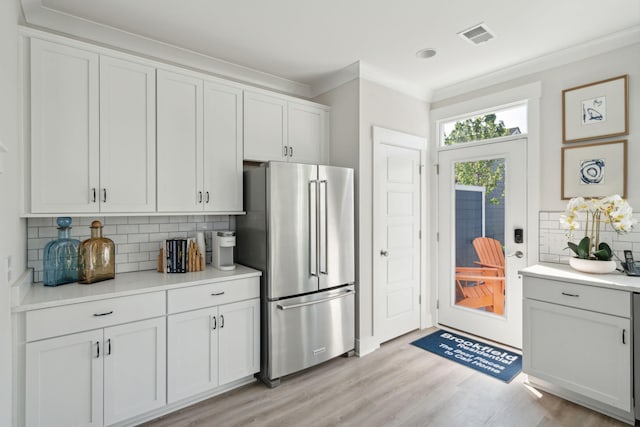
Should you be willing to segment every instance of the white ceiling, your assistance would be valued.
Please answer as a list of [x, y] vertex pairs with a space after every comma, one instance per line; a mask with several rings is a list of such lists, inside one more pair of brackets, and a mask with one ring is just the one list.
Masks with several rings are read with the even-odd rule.
[[[640, 0], [443, 0], [161, 0], [22, 0], [27, 21], [31, 19], [27, 9], [37, 3], [38, 7], [91, 21], [311, 86], [317, 85], [338, 71], [358, 61], [421, 98], [427, 93], [578, 45], [640, 26]], [[494, 40], [475, 46], [460, 38], [457, 33], [481, 22], [485, 23], [497, 36]], [[426, 47], [438, 49], [435, 58], [427, 60], [416, 59], [415, 52]]]

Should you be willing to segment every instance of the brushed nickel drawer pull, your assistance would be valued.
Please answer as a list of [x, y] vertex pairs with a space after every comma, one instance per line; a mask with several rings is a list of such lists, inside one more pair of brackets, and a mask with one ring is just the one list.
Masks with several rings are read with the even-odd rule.
[[224, 293], [226, 292], [223, 291], [219, 292], [211, 293], [211, 296], [218, 296], [226, 294]]
[[579, 297], [579, 294], [572, 294], [564, 292], [562, 292], [562, 296], [563, 295], [571, 297]]
[[114, 313], [114, 311], [112, 310], [107, 312], [101, 313], [94, 313], [93, 316], [96, 317], [104, 316], [109, 315]]

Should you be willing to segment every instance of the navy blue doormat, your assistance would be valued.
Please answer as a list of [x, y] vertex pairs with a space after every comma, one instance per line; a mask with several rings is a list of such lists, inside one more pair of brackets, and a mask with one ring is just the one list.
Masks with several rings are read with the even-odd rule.
[[433, 333], [410, 343], [413, 345], [501, 380], [508, 383], [521, 371], [522, 363], [521, 355], [509, 351], [501, 348], [443, 330], [438, 330]]

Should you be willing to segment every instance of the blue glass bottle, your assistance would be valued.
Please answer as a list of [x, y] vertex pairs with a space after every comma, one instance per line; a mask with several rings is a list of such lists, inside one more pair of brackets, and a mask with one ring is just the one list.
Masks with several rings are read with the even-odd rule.
[[44, 252], [44, 285], [49, 286], [55, 286], [78, 281], [78, 249], [80, 244], [79, 240], [70, 238], [71, 221], [71, 217], [57, 217], [58, 231], [58, 239], [50, 241], [45, 247]]

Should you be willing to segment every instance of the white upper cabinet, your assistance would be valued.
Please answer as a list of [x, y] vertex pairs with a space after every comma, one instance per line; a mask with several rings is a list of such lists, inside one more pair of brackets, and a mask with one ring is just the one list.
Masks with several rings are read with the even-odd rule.
[[283, 160], [288, 159], [287, 134], [287, 102], [282, 99], [262, 94], [245, 91], [244, 96], [244, 158], [248, 160], [262, 161]]
[[326, 131], [326, 123], [327, 111], [314, 106], [289, 102], [288, 107], [288, 152], [290, 161], [301, 163], [325, 163]]
[[327, 108], [308, 103], [297, 103], [281, 97], [245, 91], [244, 98], [244, 159], [254, 161], [269, 161], [273, 160], [315, 164], [327, 162], [328, 130], [328, 112]]
[[244, 160], [263, 162], [272, 160], [315, 164], [328, 162], [329, 108], [322, 105], [259, 89], [245, 90], [245, 85], [81, 42], [43, 34], [31, 38], [25, 48], [27, 69], [25, 93], [28, 109], [25, 151], [28, 165], [25, 175], [25, 214], [35, 216], [80, 214], [177, 213], [209, 213], [228, 214], [241, 213], [243, 209], [242, 173]]
[[100, 63], [100, 212], [155, 212], [155, 188], [156, 183], [155, 140], [156, 121], [155, 110], [155, 68], [101, 55]]
[[37, 39], [31, 40], [31, 212], [38, 213], [155, 212], [155, 68]]
[[204, 171], [204, 210], [212, 212], [232, 212], [243, 211], [243, 192], [242, 169], [243, 153], [242, 148], [243, 134], [242, 123], [243, 101], [242, 92], [240, 88], [212, 82], [204, 80], [204, 147], [203, 151]]
[[186, 212], [202, 210], [204, 197], [202, 188], [203, 142], [202, 122], [203, 100], [203, 80], [192, 77], [158, 69], [157, 94], [157, 158], [158, 212]]
[[35, 213], [65, 213], [98, 212], [99, 166], [99, 54], [37, 39], [31, 39], [31, 210]]
[[242, 90], [232, 86], [159, 69], [157, 86], [158, 100], [157, 116], [158, 124], [157, 146], [158, 152], [158, 211], [165, 212], [242, 212]]

